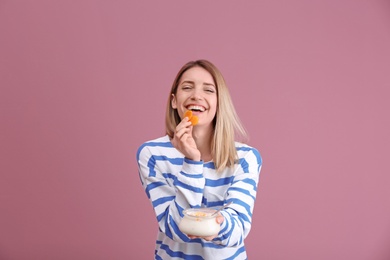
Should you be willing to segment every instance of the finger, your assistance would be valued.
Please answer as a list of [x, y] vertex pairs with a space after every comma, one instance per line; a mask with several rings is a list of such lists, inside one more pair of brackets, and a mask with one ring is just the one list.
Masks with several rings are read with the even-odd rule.
[[184, 128], [177, 130], [175, 134], [176, 137], [180, 140], [183, 136], [185, 134], [189, 131], [188, 130], [187, 128]]
[[207, 241], [210, 241], [214, 239], [216, 236], [207, 236], [209, 237], [205, 237], [203, 238]]
[[187, 127], [191, 126], [191, 122], [187, 120], [183, 120], [177, 125], [175, 130], [178, 131], [184, 128], [189, 128]]
[[189, 131], [189, 135], [191, 135], [192, 137], [193, 125], [192, 124], [188, 127]]
[[192, 124], [190, 120], [186, 117], [184, 117], [178, 125], [179, 127], [179, 125], [183, 125], [187, 126]]
[[180, 137], [180, 141], [184, 143], [185, 143], [190, 136], [188, 133], [185, 133]]
[[184, 122], [183, 121], [181, 122], [176, 126], [175, 131], [178, 132], [181, 130], [185, 129], [188, 130], [191, 125], [191, 122], [188, 121]]
[[189, 129], [186, 129], [182, 130], [178, 133], [177, 134], [178, 137], [181, 142], [186, 142], [187, 139], [192, 137], [192, 134], [191, 134]]
[[220, 216], [217, 216], [216, 221], [219, 225], [220, 224], [224, 222], [224, 218], [221, 214]]

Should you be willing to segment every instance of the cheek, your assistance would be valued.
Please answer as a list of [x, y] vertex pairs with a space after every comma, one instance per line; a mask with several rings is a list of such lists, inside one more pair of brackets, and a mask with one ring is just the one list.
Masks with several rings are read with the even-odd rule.
[[215, 99], [214, 101], [213, 99], [212, 106], [213, 110], [215, 110], [216, 112], [218, 105], [217, 99]]
[[188, 98], [187, 96], [182, 94], [183, 93], [177, 93], [175, 96], [175, 102], [176, 108], [180, 107]]

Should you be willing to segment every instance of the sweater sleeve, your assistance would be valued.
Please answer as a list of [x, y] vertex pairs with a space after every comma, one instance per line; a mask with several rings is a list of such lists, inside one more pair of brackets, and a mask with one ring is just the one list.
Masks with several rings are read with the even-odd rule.
[[182, 216], [183, 209], [190, 207], [198, 207], [201, 205], [205, 181], [203, 174], [203, 162], [192, 161], [185, 158], [171, 158], [166, 155], [154, 155], [150, 146], [144, 145], [139, 148], [137, 155], [140, 179], [148, 198], [151, 202], [157, 219], [160, 230], [166, 234], [170, 238], [179, 242], [188, 242], [189, 238], [179, 230], [178, 226]]
[[244, 157], [241, 157], [231, 186], [227, 190], [226, 202], [233, 201], [233, 204], [221, 212], [224, 217], [224, 221], [221, 225], [221, 230], [217, 238], [215, 238], [213, 242], [223, 246], [231, 247], [241, 245], [251, 229], [252, 217], [259, 179], [262, 163], [262, 159], [258, 151], [253, 148], [248, 148], [249, 150]]

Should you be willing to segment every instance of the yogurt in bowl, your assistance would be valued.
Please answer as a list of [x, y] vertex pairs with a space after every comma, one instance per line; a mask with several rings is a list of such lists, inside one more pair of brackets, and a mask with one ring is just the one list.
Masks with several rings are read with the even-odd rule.
[[219, 233], [220, 229], [220, 224], [216, 223], [216, 218], [218, 214], [211, 216], [216, 210], [211, 208], [190, 208], [183, 211], [184, 216], [179, 224], [179, 228], [184, 234], [191, 235], [203, 237], [215, 235]]

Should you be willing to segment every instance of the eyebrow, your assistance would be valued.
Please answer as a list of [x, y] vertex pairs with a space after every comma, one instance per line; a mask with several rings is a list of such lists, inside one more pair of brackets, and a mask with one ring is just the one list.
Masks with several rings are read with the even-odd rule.
[[[189, 83], [194, 85], [196, 83], [194, 81], [186, 80], [182, 82], [181, 82], [180, 86], [181, 85], [185, 83]], [[214, 87], [215, 89], [215, 85], [211, 83], [204, 82], [203, 85], [210, 86]]]

